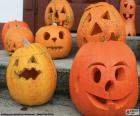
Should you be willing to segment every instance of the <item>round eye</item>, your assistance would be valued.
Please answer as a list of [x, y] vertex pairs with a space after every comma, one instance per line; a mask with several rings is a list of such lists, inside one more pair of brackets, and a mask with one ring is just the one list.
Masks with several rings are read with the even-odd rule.
[[50, 38], [50, 34], [47, 32], [45, 32], [44, 35], [44, 39], [47, 40]]
[[59, 37], [60, 39], [64, 39], [64, 32], [60, 31], [59, 33]]
[[117, 70], [116, 68], [115, 75], [116, 80], [121, 81], [125, 78], [125, 72], [123, 68], [118, 68]]
[[94, 68], [93, 71], [93, 78], [94, 82], [99, 83], [101, 79], [101, 72], [98, 68]]

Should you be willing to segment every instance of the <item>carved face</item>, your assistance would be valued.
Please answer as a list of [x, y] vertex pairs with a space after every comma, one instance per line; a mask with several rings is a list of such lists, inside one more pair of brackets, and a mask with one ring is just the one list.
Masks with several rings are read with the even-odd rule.
[[107, 3], [102, 2], [98, 2], [100, 3], [93, 4], [89, 6], [86, 8], [84, 13], [81, 19], [78, 29], [78, 39], [77, 37], [78, 46], [80, 47], [84, 44], [91, 41], [96, 42], [101, 41], [99, 42], [109, 41], [107, 40], [125, 41], [125, 26], [123, 21], [118, 11], [111, 5]]
[[38, 44], [32, 44], [27, 47], [21, 48], [20, 48], [14, 53], [10, 59], [10, 60], [7, 71], [7, 80], [8, 88], [12, 97], [13, 97], [15, 101], [21, 104], [32, 106], [33, 105], [39, 105], [44, 103], [48, 101], [52, 95], [55, 89], [56, 83], [56, 71], [53, 63], [50, 57], [45, 50], [42, 45]]
[[11, 21], [6, 23], [5, 23], [2, 30], [2, 39], [4, 47], [5, 47], [5, 43], [4, 45], [5, 41], [5, 36], [9, 29], [11, 28], [18, 27], [22, 27], [30, 29], [29, 28], [28, 24], [24, 23], [26, 22], [18, 21]]
[[137, 101], [138, 93], [138, 82], [137, 67], [135, 57], [132, 51], [125, 44], [121, 42], [109, 41], [110, 42], [98, 43], [89, 43], [81, 48], [77, 54], [74, 60], [70, 74], [70, 91], [71, 97], [74, 103], [81, 113], [87, 116], [101, 116], [105, 115], [114, 116], [121, 116], [125, 115], [125, 110], [129, 108], [133, 108], [135, 105]]
[[28, 39], [28, 41], [32, 43], [34, 41], [34, 37], [31, 31], [32, 30], [30, 30], [26, 28], [20, 27], [16, 27], [14, 28], [10, 28], [7, 33], [5, 37], [5, 41], [4, 45], [5, 43], [5, 48], [8, 52], [10, 54], [14, 53], [15, 51], [16, 50], [21, 47], [23, 47], [22, 39], [23, 40], [24, 39]]
[[52, 25], [53, 23], [57, 23], [57, 25], [62, 26], [69, 29], [72, 27], [74, 19], [73, 12], [70, 5], [69, 4], [66, 0], [52, 0], [48, 5], [45, 12], [45, 19], [46, 25]]
[[135, 20], [135, 15], [136, 5], [135, 0], [121, 0], [120, 7], [120, 12], [124, 20], [127, 21], [127, 20], [131, 21]]
[[35, 41], [44, 45], [45, 45], [48, 50], [48, 51], [53, 59], [62, 58], [66, 57], [69, 53], [71, 49], [72, 45], [72, 41], [70, 32], [68, 30], [61, 26], [48, 26], [40, 28], [36, 34]]

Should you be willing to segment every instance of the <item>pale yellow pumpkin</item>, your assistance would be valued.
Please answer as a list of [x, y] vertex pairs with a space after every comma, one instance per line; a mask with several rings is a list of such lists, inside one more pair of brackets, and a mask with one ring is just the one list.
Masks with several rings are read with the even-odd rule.
[[17, 102], [24, 105], [30, 105], [28, 106], [39, 105], [44, 104], [50, 100], [54, 92], [56, 87], [57, 77], [56, 70], [54, 65], [49, 54], [47, 52], [46, 48], [40, 44], [36, 43], [32, 44], [30, 44], [25, 47], [19, 49], [15, 51], [15, 53], [11, 56], [7, 70], [7, 83], [10, 94], [13, 99]]

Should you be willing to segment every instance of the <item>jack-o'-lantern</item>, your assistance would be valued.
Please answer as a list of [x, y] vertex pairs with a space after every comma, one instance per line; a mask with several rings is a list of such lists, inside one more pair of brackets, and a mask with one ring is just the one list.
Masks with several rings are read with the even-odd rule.
[[22, 40], [26, 38], [27, 38], [29, 42], [33, 42], [34, 41], [34, 37], [33, 34], [30, 29], [29, 29], [22, 27], [17, 27], [13, 28], [10, 28], [5, 36], [5, 41], [4, 45], [7, 52], [10, 54], [14, 53], [15, 51], [16, 50], [21, 47], [23, 47], [23, 45]]
[[109, 4], [105, 2], [98, 2], [100, 3], [93, 4], [89, 6], [86, 8], [84, 13], [80, 21], [78, 28], [77, 35], [78, 33], [77, 42], [79, 47], [80, 47], [84, 44], [91, 41], [96, 42], [102, 42], [110, 40], [123, 41], [125, 41], [125, 27], [123, 19], [122, 20], [121, 16], [114, 6]]
[[50, 100], [55, 90], [56, 86], [57, 77], [56, 76], [56, 70], [54, 65], [50, 56], [47, 52], [46, 48], [42, 45], [38, 43], [33, 43], [20, 48], [13, 53], [10, 59], [9, 64], [7, 70], [7, 83], [9, 91], [11, 96], [16, 102], [20, 104], [27, 105], [31, 106], [44, 104]]
[[129, 36], [136, 36], [136, 32], [135, 21], [136, 5], [135, 0], [121, 0], [120, 3], [120, 14], [121, 14], [123, 19], [125, 23], [126, 35]]
[[[7, 32], [10, 28], [17, 27], [24, 27], [29, 29], [29, 28], [28, 24], [22, 21], [20, 21], [14, 20], [16, 21], [11, 21], [4, 24], [2, 31], [2, 39], [3, 43], [5, 43], [5, 39], [4, 39]], [[3, 44], [4, 46], [5, 48], [5, 44]]]
[[117, 41], [110, 41], [106, 42], [98, 42], [96, 43], [92, 42], [88, 43], [82, 47], [80, 49], [76, 55], [72, 67], [70, 74], [70, 93], [72, 100], [80, 112], [85, 116], [125, 116], [125, 110], [128, 109], [134, 108], [136, 104], [138, 96], [138, 81], [137, 66], [135, 57], [132, 51], [125, 43]]
[[39, 29], [36, 34], [35, 41], [35, 42], [40, 43], [46, 46], [47, 49], [53, 59], [63, 58], [67, 56], [68, 56], [69, 52], [70, 53], [72, 46], [72, 40], [70, 32], [65, 28], [61, 26], [56, 26], [52, 25], [54, 26], [45, 26]]
[[46, 25], [52, 25], [53, 23], [57, 23], [57, 25], [62, 26], [68, 29], [70, 29], [72, 26], [74, 21], [74, 17], [72, 9], [67, 0], [51, 0], [46, 9], [45, 14], [45, 21]]

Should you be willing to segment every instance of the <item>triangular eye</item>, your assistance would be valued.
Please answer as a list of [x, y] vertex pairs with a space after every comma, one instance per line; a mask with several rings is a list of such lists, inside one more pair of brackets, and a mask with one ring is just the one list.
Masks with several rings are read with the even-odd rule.
[[49, 11], [49, 13], [53, 13], [53, 10], [50, 6]]
[[91, 14], [89, 13], [87, 17], [88, 22], [90, 22], [92, 18]]
[[66, 13], [65, 7], [63, 7], [61, 13], [65, 13], [64, 14]]
[[14, 64], [16, 66], [18, 66], [19, 62], [19, 58], [18, 60], [17, 58]]
[[105, 19], [110, 20], [111, 19], [110, 16], [109, 12], [107, 11], [103, 14], [102, 18]]
[[91, 32], [91, 35], [95, 35], [99, 33], [102, 33], [102, 30], [100, 26], [96, 23], [95, 23]]

